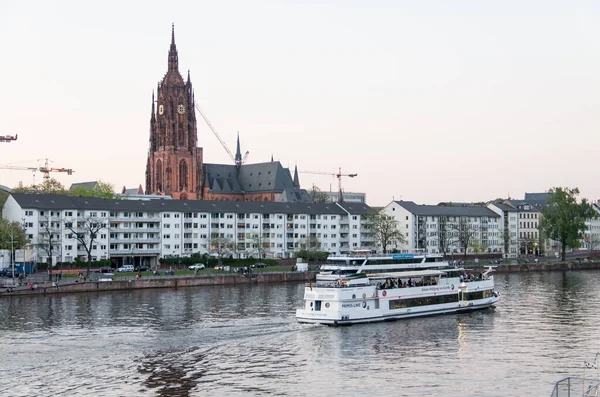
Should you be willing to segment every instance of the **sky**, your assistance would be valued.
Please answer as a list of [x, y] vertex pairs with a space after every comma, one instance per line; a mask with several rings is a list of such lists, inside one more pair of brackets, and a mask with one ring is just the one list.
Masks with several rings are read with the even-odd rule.
[[[19, 135], [16, 142], [0, 144], [0, 165], [38, 167], [48, 158], [52, 167], [73, 169], [75, 174], [51, 173], [64, 184], [102, 179], [116, 188], [145, 186], [152, 93], [166, 72], [173, 22], [181, 75], [190, 72], [197, 102], [233, 152], [239, 130], [242, 152], [249, 151], [248, 163], [270, 162], [271, 154], [285, 166], [311, 172], [358, 174], [355, 178], [342, 177], [343, 190], [366, 193], [368, 205], [382, 206], [399, 199], [425, 204], [486, 201], [502, 197], [522, 198], [525, 192], [543, 192], [555, 186], [579, 187], [582, 198], [600, 199], [598, 178], [600, 143], [600, 2], [594, 1], [484, 1], [476, 0], [364, 1], [346, 0], [260, 1], [20, 1], [0, 0], [0, 45], [1, 57], [0, 135]], [[231, 163], [227, 153], [202, 119], [198, 116], [198, 141], [207, 163]], [[11, 187], [42, 182], [42, 173], [0, 169], [0, 184]], [[338, 180], [331, 175], [300, 173], [301, 187], [336, 191]]]

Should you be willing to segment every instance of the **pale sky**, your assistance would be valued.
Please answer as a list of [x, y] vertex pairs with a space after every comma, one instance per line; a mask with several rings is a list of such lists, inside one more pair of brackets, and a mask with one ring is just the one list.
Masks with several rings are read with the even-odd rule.
[[[342, 179], [344, 190], [366, 192], [368, 205], [385, 205], [395, 198], [431, 205], [443, 201], [482, 201], [509, 196], [522, 199], [524, 192], [543, 192], [554, 186], [579, 187], [584, 198], [600, 199], [598, 156], [600, 149], [600, 1], [448, 1], [324, 1], [101, 1], [0, 1], [0, 46], [1, 56], [0, 135], [19, 135], [18, 142], [0, 145], [0, 165], [39, 166], [42, 158], [50, 158], [54, 167], [74, 168], [74, 175], [51, 174], [68, 187], [72, 183], [99, 179], [113, 184], [117, 190], [145, 184], [152, 91], [166, 73], [172, 22], [183, 76], [190, 70], [196, 99], [231, 150], [235, 150], [236, 134], [239, 130], [243, 152], [250, 151], [248, 163], [269, 161], [272, 153], [283, 165], [311, 171], [357, 173], [359, 177]], [[214, 135], [198, 115], [198, 142], [204, 149], [204, 162], [232, 163]], [[0, 169], [0, 184], [10, 186], [42, 182], [41, 173]], [[337, 189], [337, 178], [300, 173], [301, 186], [308, 189], [314, 184], [324, 190]]]

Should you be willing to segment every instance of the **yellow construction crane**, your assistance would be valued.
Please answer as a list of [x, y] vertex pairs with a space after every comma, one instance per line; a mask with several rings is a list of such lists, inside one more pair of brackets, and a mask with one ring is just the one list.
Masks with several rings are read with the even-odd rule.
[[49, 166], [50, 159], [40, 159], [45, 160], [44, 165], [39, 167], [16, 166], [10, 165], [0, 165], [0, 169], [17, 170], [24, 170], [36, 172], [38, 171], [44, 174], [43, 178], [47, 181], [50, 177], [50, 172], [64, 172], [71, 176], [74, 171], [72, 169], [62, 168], [54, 168]]
[[352, 178], [356, 177], [358, 175], [357, 173], [343, 174], [341, 170], [340, 166], [339, 169], [338, 173], [327, 172], [317, 171], [299, 171], [300, 173], [309, 174], [313, 174], [330, 175], [338, 178], [338, 202], [343, 202], [342, 191], [342, 184], [341, 180], [342, 176], [346, 176]]

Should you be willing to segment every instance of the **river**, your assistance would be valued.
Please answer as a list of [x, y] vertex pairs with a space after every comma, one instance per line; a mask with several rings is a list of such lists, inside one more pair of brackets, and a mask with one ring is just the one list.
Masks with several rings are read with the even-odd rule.
[[331, 327], [299, 324], [294, 319], [295, 309], [302, 304], [303, 285], [298, 283], [203, 287], [172, 290], [143, 290], [46, 296], [12, 296], [0, 300], [0, 396], [253, 396], [266, 395], [289, 396], [369, 396], [549, 396], [555, 381], [569, 375], [582, 376], [584, 361], [591, 361], [600, 349], [600, 271], [575, 271], [542, 273], [496, 274], [495, 279], [501, 299], [495, 310], [335, 328]]

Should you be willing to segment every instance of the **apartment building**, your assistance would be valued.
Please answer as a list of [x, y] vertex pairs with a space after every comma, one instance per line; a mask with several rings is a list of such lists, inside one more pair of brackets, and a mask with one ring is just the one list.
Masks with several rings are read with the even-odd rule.
[[504, 257], [507, 258], [517, 258], [519, 255], [519, 230], [518, 213], [517, 209], [507, 204], [500, 202], [491, 202], [486, 206], [491, 210], [500, 216], [500, 221], [503, 225], [502, 230], [502, 238]]
[[[374, 249], [374, 238], [365, 231], [365, 216], [373, 211], [367, 205], [360, 203], [296, 203], [187, 200], [115, 200], [42, 194], [13, 194], [6, 201], [3, 210], [3, 217], [21, 223], [30, 241], [38, 262], [72, 261], [76, 258], [87, 261], [88, 251], [94, 260], [109, 259], [117, 264], [155, 265], [160, 258], [189, 256], [194, 253], [210, 254], [215, 252], [217, 242], [227, 242], [227, 254], [239, 258], [256, 257], [288, 258], [307, 246], [338, 254], [355, 249]], [[90, 227], [94, 229], [95, 239], [90, 243]], [[78, 241], [76, 233], [83, 237], [83, 241]]]
[[[428, 253], [435, 253], [458, 254], [464, 253], [464, 246], [467, 245], [467, 254], [490, 253], [502, 255], [504, 226], [501, 216], [484, 206], [476, 205], [419, 205], [411, 201], [392, 201], [381, 212], [396, 219], [398, 228], [406, 241], [395, 248], [399, 250], [411, 251], [416, 250], [424, 250]], [[465, 240], [469, 240], [468, 244], [464, 244]]]

